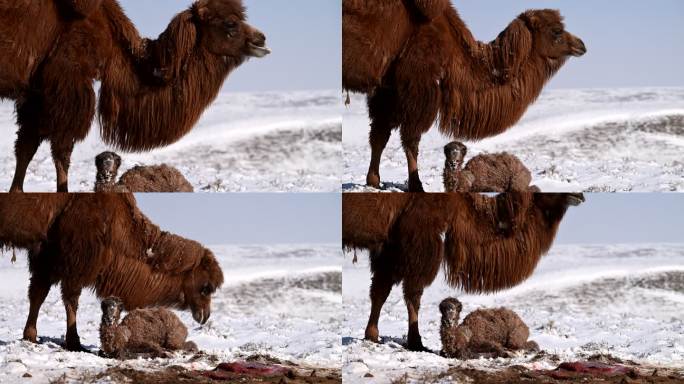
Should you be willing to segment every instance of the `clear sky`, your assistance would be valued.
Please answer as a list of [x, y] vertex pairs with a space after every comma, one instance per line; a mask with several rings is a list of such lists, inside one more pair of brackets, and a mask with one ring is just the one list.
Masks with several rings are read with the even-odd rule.
[[[140, 208], [156, 223], [164, 229], [207, 244], [266, 244], [329, 243], [336, 244], [341, 242], [341, 198], [339, 194], [140, 194], [136, 195]], [[621, 194], [585, 194], [587, 201], [579, 207], [571, 207], [561, 225], [556, 244], [606, 244], [629, 243], [684, 243], [684, 194], [649, 193], [625, 193]]]
[[314, 243], [341, 244], [341, 198], [339, 194], [225, 194], [137, 194], [136, 198], [140, 208], [149, 218], [163, 229], [208, 245], [231, 244], [309, 244]]
[[556, 240], [557, 244], [579, 243], [586, 244], [647, 243], [684, 243], [684, 193], [629, 193], [607, 194], [585, 194], [587, 201], [579, 207], [571, 207], [562, 223]]
[[631, 0], [609, 1], [585, 0], [527, 0], [523, 1], [497, 0], [452, 0], [461, 16], [479, 40], [489, 41], [495, 38], [515, 17], [526, 9], [541, 8], [558, 8], [565, 17], [567, 30], [583, 39], [588, 49], [588, 54], [580, 58], [571, 58], [569, 62], [549, 84], [549, 88], [582, 88], [648, 86], [684, 86], [684, 0]]
[[[223, 91], [309, 90], [314, 89], [341, 89], [341, 0], [242, 0], [247, 9], [248, 22], [266, 34], [268, 45], [274, 53], [262, 59], [252, 59], [236, 70], [228, 79]], [[119, 0], [127, 14], [137, 26], [142, 35], [155, 38], [165, 29], [172, 17], [193, 3], [189, 0]]]

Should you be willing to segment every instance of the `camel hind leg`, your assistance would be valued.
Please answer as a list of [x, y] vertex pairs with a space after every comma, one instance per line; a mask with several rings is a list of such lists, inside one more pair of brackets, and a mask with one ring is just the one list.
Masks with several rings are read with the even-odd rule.
[[371, 252], [371, 268], [373, 273], [370, 291], [371, 305], [371, 311], [365, 333], [365, 339], [375, 342], [379, 342], [379, 335], [378, 324], [381, 310], [389, 295], [394, 284], [396, 284], [392, 277], [391, 265], [387, 259], [387, 254], [383, 255], [386, 251], [384, 250], [379, 253], [375, 252]]
[[39, 311], [47, 296], [52, 286], [56, 282], [51, 276], [51, 271], [48, 264], [44, 262], [43, 257], [45, 251], [44, 244], [36, 244], [29, 252], [28, 256], [29, 264], [29, 268], [31, 275], [28, 294], [30, 303], [29, 312], [23, 334], [23, 339], [32, 342], [37, 342], [37, 320]]
[[381, 88], [368, 98], [368, 103], [369, 115], [371, 119], [371, 128], [369, 140], [371, 148], [371, 160], [366, 181], [368, 186], [376, 188], [380, 188], [380, 175], [379, 171], [382, 154], [391, 136], [392, 130], [398, 126], [396, 119], [396, 108], [397, 104], [395, 91], [387, 88]]
[[27, 169], [42, 141], [39, 132], [39, 126], [36, 120], [36, 116], [40, 107], [40, 101], [38, 97], [34, 96], [30, 96], [27, 100], [17, 104], [17, 123], [19, 126], [15, 148], [16, 166], [13, 181], [11, 187], [10, 192], [23, 192], [23, 187]]

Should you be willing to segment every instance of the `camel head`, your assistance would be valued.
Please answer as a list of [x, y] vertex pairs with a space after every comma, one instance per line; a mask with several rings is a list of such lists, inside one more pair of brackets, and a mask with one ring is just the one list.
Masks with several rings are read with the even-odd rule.
[[463, 163], [464, 159], [467, 154], [467, 147], [463, 143], [459, 142], [451, 142], [444, 147], [444, 151], [447, 161], [459, 164], [460, 165]]
[[206, 49], [216, 55], [233, 58], [240, 61], [247, 57], [264, 57], [272, 52], [265, 46], [266, 38], [263, 33], [246, 23], [246, 12], [241, 0], [199, 0], [191, 7], [202, 38], [202, 43]]
[[450, 297], [445, 299], [440, 303], [439, 307], [442, 317], [441, 321], [443, 326], [453, 327], [457, 326], [460, 318], [460, 314], [462, 310], [462, 305], [458, 299]]
[[534, 195], [534, 204], [543, 210], [546, 216], [550, 220], [560, 220], [570, 206], [578, 206], [585, 202], [585, 196], [581, 193], [539, 193]]
[[123, 306], [123, 304], [121, 300], [115, 297], [110, 297], [105, 299], [101, 301], [102, 317], [102, 323], [107, 326], [118, 324]]
[[519, 19], [523, 21], [532, 34], [534, 47], [534, 51], [541, 56], [546, 59], [554, 61], [561, 61], [570, 56], [579, 57], [584, 55], [587, 51], [584, 43], [581, 39], [566, 31], [560, 11], [555, 10], [545, 9], [543, 10], [529, 10], [519, 16]]
[[182, 309], [190, 309], [194, 320], [201, 324], [205, 324], [209, 318], [211, 313], [211, 297], [223, 283], [223, 275], [219, 265], [211, 251], [205, 249], [205, 253], [197, 267], [187, 272], [183, 280], [183, 302], [181, 306]]
[[120, 156], [113, 152], [103, 152], [96, 157], [95, 161], [97, 169], [97, 180], [103, 182], [107, 182], [114, 181], [118, 173], [118, 171], [122, 161]]

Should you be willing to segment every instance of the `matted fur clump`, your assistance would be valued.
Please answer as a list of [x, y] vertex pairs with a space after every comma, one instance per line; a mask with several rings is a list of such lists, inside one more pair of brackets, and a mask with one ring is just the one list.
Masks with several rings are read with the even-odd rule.
[[581, 194], [553, 194], [509, 193], [491, 197], [478, 194], [438, 194], [388, 194], [343, 194], [343, 246], [349, 249], [369, 249], [372, 280], [370, 291], [371, 311], [365, 335], [366, 339], [379, 341], [378, 324], [381, 309], [393, 286], [402, 283], [409, 316], [408, 347], [413, 350], [423, 350], [418, 325], [418, 314], [423, 290], [433, 282], [443, 265], [448, 283], [469, 293], [495, 292], [519, 284], [531, 275], [538, 262], [551, 246], [561, 221], [569, 206], [580, 204], [584, 199]]
[[463, 306], [456, 298], [447, 298], [440, 303], [439, 307], [441, 314], [440, 336], [442, 344], [442, 354], [446, 357], [462, 359], [477, 358], [484, 355], [491, 357], [509, 357], [511, 351], [524, 350], [539, 350], [537, 342], [529, 341], [529, 328], [516, 313], [506, 308], [488, 309], [479, 309], [471, 313], [459, 324], [460, 314]]
[[459, 142], [453, 142], [445, 146], [444, 150], [446, 159], [443, 174], [443, 181], [445, 192], [494, 192], [498, 193], [509, 192], [541, 192], [537, 186], [530, 186], [532, 179], [531, 173], [521, 161], [515, 156], [505, 152], [492, 154], [481, 154], [474, 157], [463, 167], [464, 159], [467, 153], [467, 147]]
[[438, 121], [440, 131], [451, 138], [466, 140], [481, 139], [502, 133], [520, 119], [529, 105], [536, 100], [545, 84], [563, 65], [569, 56], [582, 56], [586, 51], [583, 41], [566, 31], [560, 13], [554, 10], [532, 10], [522, 13], [491, 43], [482, 43], [476, 40], [454, 8], [439, 1], [426, 17], [419, 4], [429, 2], [393, 0], [374, 1], [344, 0], [343, 5], [343, 88], [367, 94], [371, 129], [370, 135], [371, 157], [367, 184], [377, 188], [380, 183], [379, 167], [382, 153], [394, 129], [399, 128], [403, 147], [407, 157], [410, 192], [423, 191], [418, 172], [418, 153], [421, 137]]
[[115, 153], [111, 152], [104, 152], [96, 157], [97, 173], [94, 192], [116, 192], [162, 193], [185, 192], [187, 193], [195, 191], [192, 186], [179, 170], [166, 164], [151, 166], [137, 166], [125, 172], [121, 177], [117, 183], [116, 179], [121, 163], [121, 157]]
[[70, 350], [82, 350], [76, 325], [76, 315], [80, 293], [85, 288], [92, 288], [98, 297], [119, 297], [127, 311], [152, 306], [165, 306], [191, 311], [195, 321], [204, 324], [211, 314], [211, 296], [223, 283], [222, 271], [212, 252], [197, 242], [160, 230], [137, 207], [134, 195], [127, 193], [114, 194], [5, 195], [0, 198], [0, 244], [8, 244], [28, 250], [29, 266], [31, 277], [29, 288], [30, 307], [23, 338], [35, 342], [37, 338], [36, 324], [40, 308], [52, 286], [59, 283], [67, 315], [66, 347]]
[[[57, 173], [57, 191], [68, 191], [68, 176], [71, 154], [76, 143], [85, 139], [91, 127], [97, 109], [103, 141], [115, 147], [129, 151], [146, 151], [174, 143], [190, 131], [204, 111], [215, 98], [228, 75], [250, 57], [262, 57], [271, 52], [265, 47], [265, 35], [246, 23], [246, 12], [241, 0], [198, 0], [172, 20], [165, 31], [156, 40], [143, 39], [116, 0], [47, 0], [39, 5], [23, 0], [5, 0], [0, 5], [0, 82], [0, 98], [15, 99], [18, 130], [15, 152], [17, 163], [11, 190], [21, 192], [28, 166], [40, 144], [49, 140]], [[94, 81], [101, 81], [98, 99], [93, 88]]]
[[137, 309], [130, 312], [120, 321], [123, 304], [118, 298], [112, 297], [104, 299], [101, 303], [102, 317], [100, 328], [101, 350], [105, 356], [122, 359], [139, 357], [141, 354], [153, 357], [167, 357], [169, 352], [182, 350], [189, 351], [196, 351], [197, 347], [194, 342], [186, 341], [188, 334], [187, 328], [173, 312], [165, 308], [155, 308]]

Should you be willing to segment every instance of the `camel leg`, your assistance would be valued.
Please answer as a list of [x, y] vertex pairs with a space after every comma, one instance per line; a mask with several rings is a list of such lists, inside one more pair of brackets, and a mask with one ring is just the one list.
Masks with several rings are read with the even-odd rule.
[[37, 320], [40, 308], [44, 302], [50, 290], [52, 283], [47, 277], [41, 274], [33, 273], [31, 277], [29, 288], [29, 295], [30, 305], [29, 312], [23, 334], [23, 339], [35, 343], [37, 342]]
[[27, 169], [42, 141], [35, 126], [30, 124], [31, 114], [36, 112], [31, 109], [32, 101], [27, 101], [17, 107], [18, 123], [20, 127], [18, 131], [15, 147], [16, 166], [13, 181], [11, 187], [10, 192], [23, 192], [23, 186]]
[[379, 342], [379, 335], [378, 324], [381, 310], [389, 295], [394, 284], [392, 279], [391, 272], [387, 265], [377, 265], [382, 262], [375, 261], [372, 255], [371, 260], [373, 272], [372, 280], [370, 289], [371, 307], [371, 311], [365, 333], [365, 339], [375, 342]]
[[409, 176], [408, 185], [409, 192], [424, 192], [423, 186], [419, 176], [418, 167], [418, 160], [419, 146], [421, 138], [420, 135], [416, 136], [405, 136], [402, 130], [402, 145], [406, 155], [408, 167], [408, 172]]
[[392, 129], [398, 126], [396, 122], [393, 123], [396, 113], [396, 95], [395, 91], [388, 89], [379, 89], [373, 96], [369, 97], [368, 102], [369, 115], [371, 119], [371, 129], [369, 138], [371, 149], [371, 160], [367, 176], [367, 185], [376, 188], [380, 188], [380, 177], [379, 170], [382, 154], [391, 136]]
[[67, 320], [67, 328], [65, 340], [66, 340], [66, 349], [70, 351], [81, 352], [90, 352], [81, 345], [77, 329], [77, 316], [78, 303], [82, 288], [74, 286], [63, 280], [62, 283], [62, 297], [66, 312]]
[[70, 160], [74, 145], [73, 141], [68, 144], [56, 144], [55, 142], [51, 142], [51, 147], [52, 155], [56, 170], [57, 182], [57, 192], [68, 192], [68, 173], [70, 165]]
[[419, 326], [418, 322], [419, 316], [420, 303], [424, 288], [420, 286], [411, 283], [410, 281], [404, 280], [403, 290], [404, 288], [404, 297], [408, 312], [408, 319], [409, 325], [407, 341], [407, 348], [412, 351], [428, 351], [423, 345], [419, 330]]

